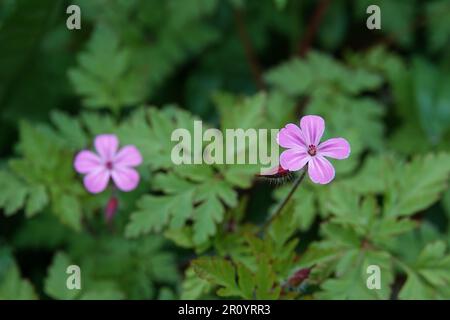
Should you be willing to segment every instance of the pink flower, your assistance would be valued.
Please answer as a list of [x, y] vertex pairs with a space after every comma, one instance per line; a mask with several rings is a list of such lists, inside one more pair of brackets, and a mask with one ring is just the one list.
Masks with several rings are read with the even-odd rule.
[[326, 184], [332, 181], [335, 175], [335, 171], [333, 165], [324, 157], [329, 157], [337, 159], [346, 159], [350, 154], [350, 146], [347, 140], [343, 138], [332, 138], [319, 144], [325, 128], [325, 122], [320, 116], [312, 115], [301, 117], [300, 123], [300, 127], [291, 123], [286, 125], [279, 133], [277, 137], [277, 141], [280, 146], [287, 148], [280, 156], [280, 163], [283, 168], [290, 171], [298, 171], [308, 164], [308, 173], [311, 180], [315, 183]]
[[136, 188], [140, 178], [138, 172], [132, 168], [142, 163], [142, 157], [138, 149], [132, 145], [128, 145], [118, 150], [119, 142], [117, 136], [110, 134], [102, 134], [95, 138], [94, 144], [97, 154], [88, 150], [84, 150], [78, 153], [75, 159], [74, 164], [75, 169], [78, 173], [85, 174], [84, 180], [84, 184], [87, 190], [92, 193], [100, 193], [106, 188], [111, 177], [118, 189], [127, 192]]

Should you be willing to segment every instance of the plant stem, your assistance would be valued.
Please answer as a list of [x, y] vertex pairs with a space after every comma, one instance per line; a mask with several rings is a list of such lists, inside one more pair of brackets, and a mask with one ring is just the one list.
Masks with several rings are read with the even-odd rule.
[[322, 21], [325, 14], [332, 0], [320, 0], [317, 5], [315, 11], [308, 24], [307, 29], [305, 35], [303, 39], [299, 45], [298, 54], [303, 58], [309, 50], [313, 40], [318, 30], [319, 26]]
[[294, 182], [288, 194], [284, 199], [279, 205], [272, 216], [265, 222], [261, 229], [261, 230], [265, 230], [281, 213], [283, 209], [287, 204], [290, 200], [297, 189], [306, 176], [307, 169], [307, 165], [306, 165], [301, 173]]
[[244, 49], [245, 54], [247, 62], [249, 65], [256, 87], [260, 90], [265, 90], [265, 84], [263, 80], [261, 67], [251, 42], [249, 33], [248, 32], [244, 15], [239, 9], [236, 9], [234, 13], [235, 13], [235, 20], [240, 42], [241, 42]]

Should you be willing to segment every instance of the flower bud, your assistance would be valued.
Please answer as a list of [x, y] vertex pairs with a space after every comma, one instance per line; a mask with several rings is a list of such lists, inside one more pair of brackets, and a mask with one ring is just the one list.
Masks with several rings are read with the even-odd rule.
[[111, 222], [115, 215], [117, 211], [119, 202], [117, 198], [114, 196], [112, 196], [108, 201], [108, 202], [105, 209], [105, 219], [107, 223]]

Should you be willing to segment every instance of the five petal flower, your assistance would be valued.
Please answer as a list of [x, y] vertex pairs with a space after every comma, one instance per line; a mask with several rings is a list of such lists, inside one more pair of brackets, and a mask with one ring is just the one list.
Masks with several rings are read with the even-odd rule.
[[308, 173], [311, 180], [315, 183], [326, 184], [332, 181], [335, 175], [335, 171], [333, 166], [325, 157], [337, 159], [346, 159], [350, 154], [350, 146], [347, 140], [343, 138], [332, 138], [320, 143], [325, 127], [325, 122], [320, 116], [312, 115], [301, 117], [300, 123], [300, 127], [291, 123], [286, 125], [279, 133], [277, 137], [277, 141], [280, 146], [287, 148], [280, 156], [280, 165], [285, 169], [291, 171], [298, 171], [308, 164]]
[[87, 190], [92, 193], [101, 193], [107, 186], [111, 177], [118, 189], [125, 192], [130, 191], [136, 188], [140, 179], [138, 172], [134, 168], [142, 163], [142, 156], [138, 149], [132, 145], [125, 146], [119, 150], [119, 141], [116, 135], [110, 134], [103, 134], [96, 137], [94, 143], [95, 148], [98, 154], [88, 150], [84, 150], [78, 153], [75, 158], [74, 165], [75, 169], [78, 173], [85, 174], [84, 180], [84, 184]]

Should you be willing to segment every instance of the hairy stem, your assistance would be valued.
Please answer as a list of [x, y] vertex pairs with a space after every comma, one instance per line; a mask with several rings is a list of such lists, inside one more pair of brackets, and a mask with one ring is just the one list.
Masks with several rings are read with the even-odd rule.
[[294, 182], [288, 194], [279, 205], [272, 216], [268, 219], [262, 227], [261, 230], [265, 230], [281, 213], [284, 208], [290, 200], [297, 189], [306, 176], [307, 168], [307, 164], [302, 171], [302, 172], [297, 178]]

